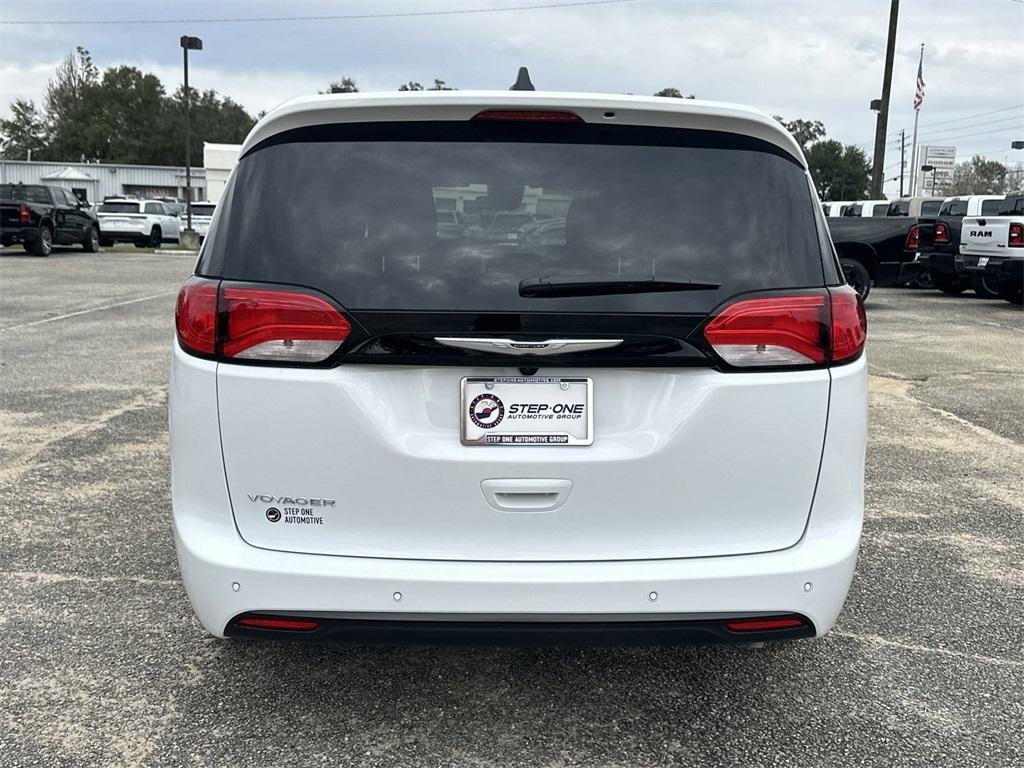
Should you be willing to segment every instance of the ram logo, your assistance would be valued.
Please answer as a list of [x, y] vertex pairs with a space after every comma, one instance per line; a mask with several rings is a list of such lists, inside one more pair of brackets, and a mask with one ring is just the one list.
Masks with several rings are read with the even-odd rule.
[[993, 232], [990, 230], [973, 230], [968, 233], [972, 237], [984, 238], [993, 236]]

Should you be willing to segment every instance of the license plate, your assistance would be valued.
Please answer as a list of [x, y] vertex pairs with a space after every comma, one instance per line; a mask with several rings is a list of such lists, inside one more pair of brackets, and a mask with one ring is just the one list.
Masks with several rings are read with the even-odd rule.
[[989, 263], [989, 257], [980, 257], [978, 260], [977, 265], [979, 268], [984, 267]]
[[517, 377], [466, 377], [461, 381], [461, 442], [465, 445], [590, 445], [593, 441], [592, 380], [585, 378]]

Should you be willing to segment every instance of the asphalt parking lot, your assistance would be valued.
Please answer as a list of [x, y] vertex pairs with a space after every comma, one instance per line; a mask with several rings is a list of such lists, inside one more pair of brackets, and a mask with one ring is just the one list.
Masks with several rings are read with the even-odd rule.
[[166, 384], [174, 294], [193, 264], [190, 256], [62, 251], [45, 260], [6, 250], [0, 261], [0, 766], [379, 766], [1020, 766], [1024, 757], [1024, 313], [1005, 302], [881, 288], [869, 297], [871, 416], [865, 530], [857, 576], [837, 629], [824, 639], [748, 649], [725, 647], [666, 649], [396, 649], [301, 646], [219, 641], [205, 636], [192, 614], [178, 576], [170, 525]]

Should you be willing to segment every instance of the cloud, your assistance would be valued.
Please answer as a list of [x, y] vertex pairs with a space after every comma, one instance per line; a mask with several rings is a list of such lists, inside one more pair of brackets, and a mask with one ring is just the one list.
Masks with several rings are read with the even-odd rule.
[[[38, 98], [55, 64], [78, 43], [91, 49], [99, 66], [128, 63], [158, 74], [170, 92], [181, 81], [177, 33], [201, 33], [207, 45], [192, 66], [195, 87], [216, 89], [257, 114], [294, 95], [317, 92], [344, 75], [355, 77], [363, 90], [393, 89], [410, 78], [427, 84], [437, 76], [460, 88], [506, 88], [520, 65], [529, 65], [534, 81], [541, 89], [646, 93], [670, 86], [703, 98], [748, 103], [772, 114], [822, 120], [831, 136], [870, 150], [876, 119], [867, 104], [880, 96], [889, 5], [885, 0], [772, 3], [738, 0], [716, 3], [648, 0], [629, 4], [505, 13], [350, 22], [214, 25], [178, 30], [172, 25], [40, 28], [30, 35], [23, 28], [0, 26], [0, 45], [5, 53], [0, 70], [0, 107], [5, 109], [16, 94]], [[964, 156], [983, 150], [1002, 160], [1011, 139], [1024, 137], [1024, 109], [943, 125], [947, 121], [1024, 103], [1024, 49], [1020, 44], [1024, 3], [903, 2], [892, 84], [890, 139], [903, 127], [909, 134], [915, 116], [911, 107], [920, 41], [927, 43], [924, 71], [928, 89], [921, 117], [922, 135], [934, 125], [934, 139], [1000, 128], [989, 134], [950, 139]], [[337, 13], [337, 5], [306, 1], [287, 4], [253, 4], [253, 15]], [[117, 18], [124, 5], [79, 0], [52, 11], [63, 16]], [[241, 5], [211, 1], [179, 6], [181, 16], [239, 16]], [[132, 13], [166, 18], [179, 5], [132, 4]], [[380, 11], [380, 5], [355, 0], [345, 12]]]

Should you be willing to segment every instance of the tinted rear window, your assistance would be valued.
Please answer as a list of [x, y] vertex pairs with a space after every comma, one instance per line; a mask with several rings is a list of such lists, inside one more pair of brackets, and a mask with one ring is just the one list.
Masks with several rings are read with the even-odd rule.
[[1012, 215], [1024, 213], [1024, 195], [1017, 195], [1015, 196], [1009, 196], [1000, 202], [999, 215]]
[[4, 185], [0, 185], [0, 200], [17, 200], [34, 203], [50, 204], [51, 201], [46, 188], [40, 185], [17, 185], [8, 184]]
[[942, 201], [935, 200], [937, 201], [926, 201], [922, 202], [920, 210], [920, 215], [924, 217], [934, 216], [938, 214], [942, 206]]
[[910, 207], [910, 201], [896, 201], [890, 204], [887, 215], [892, 216], [905, 216], [909, 215]]
[[997, 215], [1003, 204], [1003, 200], [1001, 199], [982, 200], [981, 209], [981, 215]]
[[215, 205], [209, 205], [193, 204], [191, 208], [193, 216], [212, 216], [215, 210]]
[[[208, 240], [199, 273], [235, 279], [310, 285], [327, 293], [349, 309], [519, 311], [706, 311], [728, 296], [755, 289], [822, 286], [824, 277], [813, 203], [804, 170], [770, 146], [749, 138], [707, 132], [600, 126], [563, 128], [434, 123], [331, 127], [285, 134], [244, 157], [223, 200], [216, 230]], [[721, 284], [718, 291], [562, 298], [521, 298], [519, 281], [546, 276], [671, 277]]]
[[967, 211], [967, 201], [963, 200], [958, 200], [956, 201], [951, 201], [945, 205], [942, 214], [952, 216], [965, 216]]
[[135, 202], [105, 202], [98, 207], [99, 212], [110, 213], [139, 213], [140, 208], [140, 204]]

